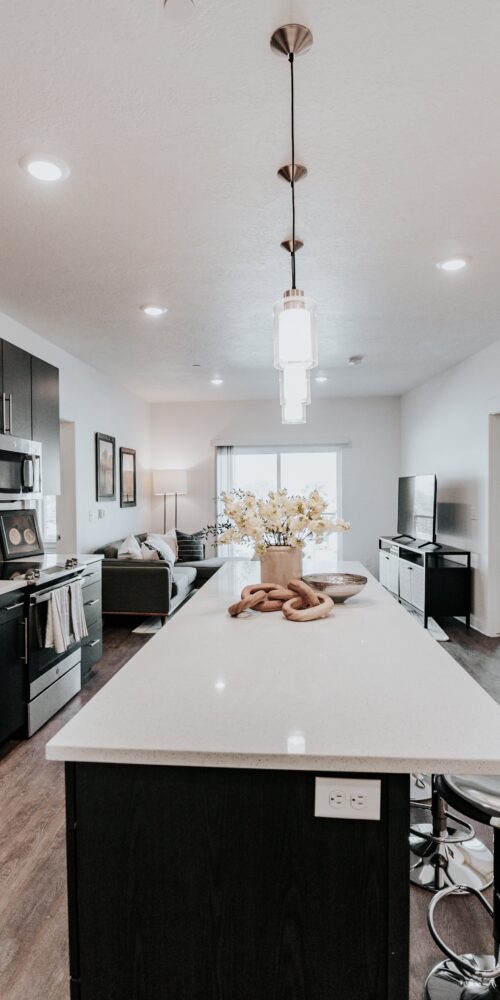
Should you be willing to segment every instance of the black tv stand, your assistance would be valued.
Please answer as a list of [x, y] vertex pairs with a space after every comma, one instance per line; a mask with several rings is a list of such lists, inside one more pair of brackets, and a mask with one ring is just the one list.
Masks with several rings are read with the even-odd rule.
[[471, 598], [471, 552], [442, 543], [407, 540], [408, 536], [380, 536], [379, 541], [379, 580], [401, 603], [406, 603], [422, 612], [426, 628], [429, 617], [465, 617], [466, 625], [470, 626]]

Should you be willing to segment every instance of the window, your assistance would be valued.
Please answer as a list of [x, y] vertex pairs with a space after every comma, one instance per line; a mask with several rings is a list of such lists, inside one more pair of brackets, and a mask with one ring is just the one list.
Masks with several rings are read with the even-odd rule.
[[42, 500], [37, 503], [37, 512], [40, 525], [40, 529], [45, 549], [54, 548], [58, 540], [57, 519], [57, 500], [56, 496], [45, 496]]
[[[341, 449], [333, 446], [219, 447], [217, 451], [217, 497], [223, 491], [234, 489], [249, 490], [262, 497], [272, 490], [286, 488], [290, 495], [304, 494], [316, 489], [328, 499], [327, 516], [340, 516], [340, 481]], [[340, 557], [341, 534], [332, 532], [319, 546], [313, 541], [307, 542], [304, 553], [305, 557], [313, 555], [316, 563], [330, 563]], [[251, 555], [250, 547], [240, 544], [218, 547], [219, 554], [246, 557]], [[219, 502], [217, 514], [221, 518], [222, 508]]]

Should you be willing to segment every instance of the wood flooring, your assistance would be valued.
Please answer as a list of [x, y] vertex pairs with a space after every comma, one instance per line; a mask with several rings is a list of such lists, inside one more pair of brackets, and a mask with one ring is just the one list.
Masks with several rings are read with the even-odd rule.
[[[132, 634], [130, 620], [104, 629], [104, 655], [91, 679], [79, 695], [29, 741], [6, 743], [0, 750], [0, 1000], [69, 1000], [67, 942], [64, 787], [63, 764], [44, 760], [45, 744], [152, 636]], [[449, 620], [440, 622], [451, 637], [444, 647], [500, 704], [500, 640], [486, 638]], [[491, 928], [478, 903], [465, 896], [451, 900], [443, 913], [442, 928], [459, 950], [491, 951]], [[441, 958], [427, 930], [426, 915], [430, 897], [425, 891], [413, 889], [411, 895], [411, 971], [410, 1000], [421, 1000], [425, 977], [432, 965]], [[478, 835], [489, 841], [489, 830], [477, 826]]]

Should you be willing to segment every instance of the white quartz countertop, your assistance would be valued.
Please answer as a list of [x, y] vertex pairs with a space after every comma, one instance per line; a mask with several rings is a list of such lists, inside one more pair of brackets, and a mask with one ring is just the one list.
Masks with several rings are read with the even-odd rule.
[[[371, 576], [362, 594], [337, 607], [329, 618], [308, 623], [287, 622], [280, 612], [230, 619], [226, 610], [247, 582], [259, 580], [259, 564], [234, 560], [226, 564], [47, 745], [47, 758], [54, 760], [339, 771], [500, 773], [500, 707]], [[361, 572], [360, 564], [344, 563], [338, 569]]]
[[0, 597], [13, 591], [18, 591], [22, 589], [26, 586], [26, 580], [0, 580]]
[[[42, 556], [22, 558], [18, 561], [24, 565], [28, 563], [41, 568], [39, 569], [47, 569], [65, 562], [69, 558], [77, 558], [79, 565], [86, 565], [96, 561], [102, 561], [103, 555], [90, 553], [84, 554], [70, 555], [54, 553], [40, 555]], [[0, 597], [12, 591], [17, 591], [23, 589], [30, 584], [25, 579], [5, 580], [0, 579]]]

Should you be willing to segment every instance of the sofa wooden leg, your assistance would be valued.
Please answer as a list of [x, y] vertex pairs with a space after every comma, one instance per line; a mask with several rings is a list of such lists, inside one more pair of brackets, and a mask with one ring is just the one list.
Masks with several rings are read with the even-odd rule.
[[162, 615], [160, 616], [161, 620], [161, 625], [163, 626], [166, 624], [168, 620], [168, 616], [166, 615]]

